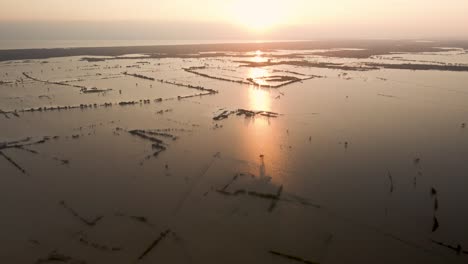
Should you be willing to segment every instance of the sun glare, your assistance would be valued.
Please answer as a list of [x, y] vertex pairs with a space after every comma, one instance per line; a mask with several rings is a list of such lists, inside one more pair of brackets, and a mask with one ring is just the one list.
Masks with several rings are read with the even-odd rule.
[[248, 75], [249, 75], [249, 78], [253, 79], [255, 82], [261, 85], [267, 85], [267, 83], [264, 79], [264, 78], [269, 76], [269, 75], [268, 71], [262, 68], [250, 68]]
[[233, 18], [237, 24], [239, 24], [253, 31], [261, 32], [269, 30], [276, 26], [285, 22], [285, 15], [284, 11], [282, 1], [266, 0], [238, 0], [240, 1], [235, 1], [231, 10]]
[[249, 94], [249, 98], [250, 108], [254, 110], [270, 111], [271, 109], [271, 100], [270, 95], [267, 90], [261, 88], [255, 87], [251, 86], [253, 87], [250, 87], [248, 92]]

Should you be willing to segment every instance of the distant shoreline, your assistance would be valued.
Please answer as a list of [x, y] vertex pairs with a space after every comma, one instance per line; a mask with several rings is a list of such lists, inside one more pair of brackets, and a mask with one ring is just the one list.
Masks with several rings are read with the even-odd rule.
[[288, 42], [311, 41], [313, 40], [296, 39], [291, 40], [264, 40], [260, 39], [244, 40], [215, 39], [211, 40], [136, 40], [92, 40], [94, 39], [86, 40], [4, 40], [0, 39], [0, 50], [36, 49], [74, 48], [95, 48], [118, 47], [129, 47], [152, 46], [162, 46], [185, 45], [195, 45], [218, 44], [224, 44], [228, 43], [232, 44], [241, 43], [257, 43], [280, 42]]
[[325, 56], [343, 57], [352, 58], [366, 58], [376, 55], [382, 55], [394, 53], [415, 52], [436, 52], [441, 50], [436, 47], [455, 47], [468, 49], [468, 41], [441, 41], [427, 42], [404, 40], [333, 40], [327, 41], [322, 40], [318, 41], [294, 41], [272, 42], [230, 43], [200, 44], [153, 45], [147, 46], [123, 46], [101, 47], [61, 48], [21, 49], [14, 49], [0, 50], [0, 61], [43, 59], [62, 57], [81, 56], [121, 56], [129, 54], [163, 54], [167, 57], [182, 57], [188, 55], [198, 54], [202, 52], [249, 52], [259, 50], [265, 51], [282, 49], [287, 50], [339, 49], [340, 48], [351, 48], [360, 50], [336, 51], [332, 51], [324, 53]]

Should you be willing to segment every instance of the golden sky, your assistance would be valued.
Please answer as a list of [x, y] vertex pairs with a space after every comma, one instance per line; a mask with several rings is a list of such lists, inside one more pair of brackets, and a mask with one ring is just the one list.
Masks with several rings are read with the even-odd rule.
[[251, 31], [272, 31], [282, 26], [305, 26], [310, 25], [316, 28], [321, 27], [337, 31], [361, 30], [368, 31], [377, 29], [426, 32], [450, 31], [455, 35], [467, 35], [468, 21], [468, 0], [390, 0], [384, 1], [374, 0], [240, 0], [80, 0], [0, 0], [0, 20], [7, 21], [136, 21], [162, 21], [224, 23], [239, 26]]

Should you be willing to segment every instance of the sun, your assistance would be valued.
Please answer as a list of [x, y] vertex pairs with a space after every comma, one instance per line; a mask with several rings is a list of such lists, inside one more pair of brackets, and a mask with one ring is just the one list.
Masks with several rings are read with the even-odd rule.
[[243, 26], [252, 31], [261, 32], [270, 30], [276, 26], [281, 24], [285, 22], [285, 16], [284, 1], [266, 0], [239, 0], [233, 2], [231, 10], [233, 19], [235, 23]]

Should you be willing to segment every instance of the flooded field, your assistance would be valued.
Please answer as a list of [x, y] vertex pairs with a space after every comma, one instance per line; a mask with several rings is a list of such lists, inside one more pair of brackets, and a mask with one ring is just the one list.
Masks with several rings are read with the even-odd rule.
[[468, 257], [468, 69], [468, 52], [465, 47], [445, 47], [424, 42], [422, 49], [394, 47], [369, 50], [361, 46], [351, 46], [310, 49], [300, 47], [250, 50], [209, 49], [181, 54], [135, 52], [128, 54], [89, 54], [22, 59], [0, 61], [0, 208], [2, 212], [0, 262], [6, 263], [353, 263], [468, 263]]

